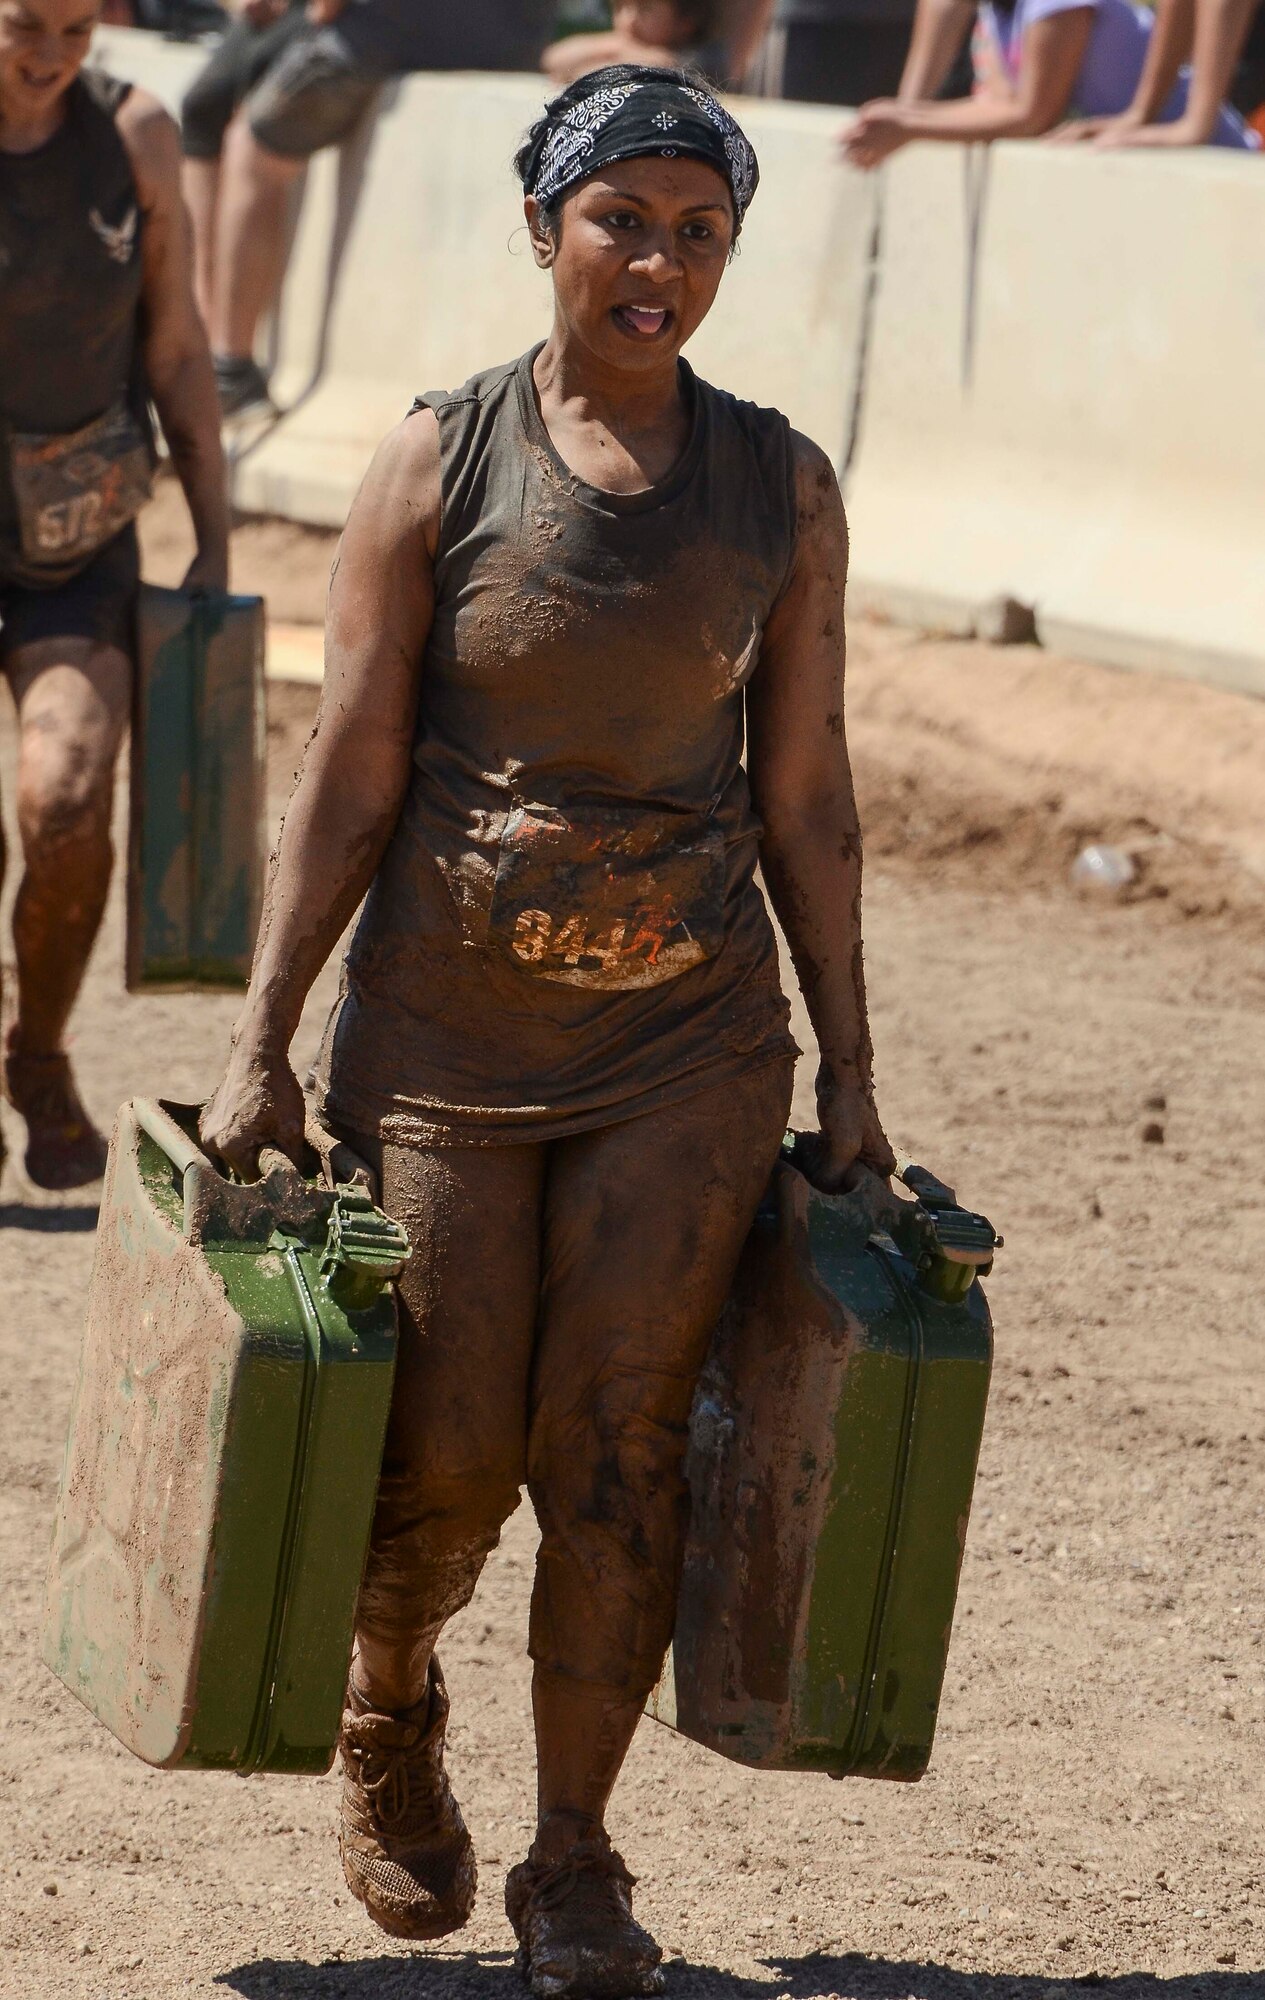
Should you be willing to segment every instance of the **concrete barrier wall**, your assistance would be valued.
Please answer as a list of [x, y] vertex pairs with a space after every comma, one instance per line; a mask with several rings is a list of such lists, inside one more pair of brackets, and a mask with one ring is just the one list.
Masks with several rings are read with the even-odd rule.
[[[778, 404], [849, 469], [855, 598], [895, 614], [969, 631], [983, 602], [1008, 595], [1034, 607], [1041, 636], [1090, 657], [1180, 671], [1265, 693], [1265, 523], [1260, 442], [1265, 423], [1265, 163], [1246, 155], [1093, 156], [1037, 146], [909, 148], [878, 179], [847, 172], [833, 150], [840, 114], [816, 107], [748, 103], [741, 108], [761, 156], [764, 183], [716, 310], [690, 349], [698, 371], [746, 396]], [[237, 504], [337, 526], [376, 443], [422, 388], [454, 386], [478, 367], [513, 356], [548, 328], [548, 284], [529, 258], [508, 158], [544, 96], [533, 77], [414, 76], [393, 87], [360, 143], [312, 163], [282, 305], [275, 386], [291, 413], [234, 468]], [[115, 30], [98, 38], [105, 60], [175, 103], [200, 54]], [[877, 287], [869, 293], [878, 205]]]
[[1161, 667], [1265, 694], [1265, 256], [1265, 163], [1246, 155], [1111, 156], [1018, 145], [964, 155], [924, 146], [897, 158], [888, 172], [878, 295], [856, 473], [849, 495], [857, 596], [917, 620], [968, 628], [979, 603], [1003, 593], [1035, 607], [1040, 636], [1061, 648], [1119, 664]]

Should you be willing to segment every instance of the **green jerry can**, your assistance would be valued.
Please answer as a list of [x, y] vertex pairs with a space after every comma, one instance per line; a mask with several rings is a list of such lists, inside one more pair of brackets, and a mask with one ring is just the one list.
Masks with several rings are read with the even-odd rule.
[[365, 1176], [343, 1179], [354, 1158], [327, 1140], [325, 1183], [303, 1179], [280, 1155], [264, 1155], [265, 1178], [249, 1185], [227, 1181], [197, 1146], [195, 1110], [137, 1098], [120, 1109], [107, 1168], [78, 1385], [74, 1398], [49, 1573], [43, 1652], [54, 1672], [131, 1751], [152, 1765], [318, 1774], [330, 1766], [338, 1731], [393, 1377], [397, 1317], [391, 1285], [410, 1250], [405, 1232], [373, 1205]]
[[264, 600], [221, 593], [189, 593], [146, 585], [140, 591], [133, 707], [126, 958], [128, 990], [246, 986], [261, 912], [265, 865]]
[[695, 1398], [687, 1460], [692, 1515], [674, 1641], [649, 1713], [711, 1749], [749, 1766], [904, 1780], [921, 1778], [930, 1760], [991, 1372], [992, 1323], [981, 1287], [1000, 1241], [988, 1221], [959, 1207], [952, 1191], [917, 1166], [901, 1171], [912, 1201], [868, 1173], [854, 1192], [830, 1197], [816, 1190], [795, 1163], [801, 1141], [790, 1138], [749, 1237]]

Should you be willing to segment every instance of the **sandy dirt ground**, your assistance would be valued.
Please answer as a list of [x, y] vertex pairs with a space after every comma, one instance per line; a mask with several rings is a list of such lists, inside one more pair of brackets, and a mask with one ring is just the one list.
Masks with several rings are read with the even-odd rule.
[[[669, 1952], [669, 1995], [847, 2000], [1072, 2000], [1087, 1987], [1117, 2000], [1265, 2000], [1265, 1392], [1261, 1371], [1265, 1246], [1260, 1137], [1265, 1115], [1265, 955], [1260, 934], [1264, 705], [1017, 651], [1003, 653], [865, 626], [854, 632], [850, 724], [870, 853], [865, 917], [881, 1104], [892, 1135], [992, 1216], [1008, 1239], [990, 1290], [999, 1339], [995, 1381], [936, 1756], [917, 1788], [748, 1773], [643, 1724], [611, 1816], [616, 1837], [641, 1882], [640, 1907]], [[531, 1780], [524, 1631], [534, 1532], [524, 1507], [442, 1650], [453, 1698], [452, 1769], [481, 1857], [479, 1908], [465, 1934], [417, 1953], [377, 1935], [343, 1889], [333, 1844], [334, 1782], [151, 1773], [129, 1758], [37, 1663], [42, 1569], [92, 1252], [93, 1202], [33, 1193], [20, 1173], [20, 1124], [6, 1111], [12, 1158], [0, 1194], [0, 1799], [0, 1994], [45, 1999], [397, 2000], [428, 1994], [508, 2000], [516, 1988], [500, 1885], [528, 1839]], [[194, 1098], [213, 1086], [235, 1005], [231, 997], [123, 998], [117, 895], [75, 1023], [74, 1049], [88, 1098], [102, 1117], [133, 1091]], [[284, 618], [312, 617], [329, 543], [274, 526], [241, 534], [239, 580], [267, 583]], [[1129, 845], [1139, 873], [1123, 900], [1085, 900], [1067, 886], [1076, 847], [1097, 837]], [[272, 806], [279, 811], [315, 706], [310, 689], [272, 690]], [[5, 712], [0, 782], [11, 827], [13, 737]], [[309, 1052], [334, 982], [327, 972], [304, 1021]], [[176, 561], [175, 537], [157, 520], [153, 561]]]

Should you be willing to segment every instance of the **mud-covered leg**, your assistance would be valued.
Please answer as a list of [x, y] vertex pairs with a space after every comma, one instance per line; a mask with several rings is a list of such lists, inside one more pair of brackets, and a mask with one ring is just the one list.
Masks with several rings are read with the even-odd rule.
[[25, 866], [12, 915], [17, 977], [17, 1013], [6, 1045], [6, 1081], [10, 1099], [28, 1123], [27, 1172], [36, 1184], [51, 1188], [77, 1187], [98, 1178], [104, 1170], [106, 1145], [78, 1097], [62, 1038], [100, 926], [113, 864], [110, 830], [114, 768], [129, 706], [131, 663], [119, 648], [79, 637], [39, 641], [13, 650], [4, 663], [17, 701], [20, 733], [17, 810]]
[[466, 1604], [525, 1478], [525, 1408], [538, 1283], [543, 1147], [520, 1146], [424, 1151], [352, 1141], [381, 1170], [383, 1206], [406, 1226], [416, 1249], [401, 1284], [400, 1346], [379, 1500], [358, 1616], [357, 1638], [341, 1746], [345, 1774], [339, 1845], [348, 1884], [380, 1927], [396, 1935], [432, 1939], [459, 1928], [471, 1914], [476, 1884], [475, 1854], [442, 1764], [449, 1702], [433, 1646], [446, 1621]]
[[539, 1825], [532, 1851], [507, 1882], [507, 1909], [519, 1936], [522, 1968], [537, 1994], [611, 2000], [660, 1990], [659, 1948], [631, 1914], [632, 1879], [604, 1833], [605, 1808], [672, 1633], [686, 1518], [683, 1465], [689, 1409], [708, 1342], [785, 1128], [792, 1082], [789, 1062], [623, 1125], [554, 1144], [546, 1198], [545, 1255], [529, 1439], [529, 1487], [542, 1531], [531, 1623], [539, 1785]]

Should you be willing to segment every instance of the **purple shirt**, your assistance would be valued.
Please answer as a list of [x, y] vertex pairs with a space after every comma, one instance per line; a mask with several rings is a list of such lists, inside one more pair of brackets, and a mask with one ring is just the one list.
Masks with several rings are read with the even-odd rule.
[[[1131, 0], [1017, 0], [1013, 12], [996, 7], [988, 0], [979, 6], [979, 25], [1011, 80], [1018, 76], [1024, 31], [1034, 22], [1090, 4], [1095, 15], [1090, 38], [1068, 109], [1069, 116], [1106, 117], [1126, 110], [1133, 100], [1153, 28], [1153, 14]], [[1259, 143], [1235, 111], [1224, 105], [1209, 144], [1249, 150]], [[1189, 69], [1184, 67], [1156, 122], [1170, 123], [1181, 115], [1187, 102]]]

